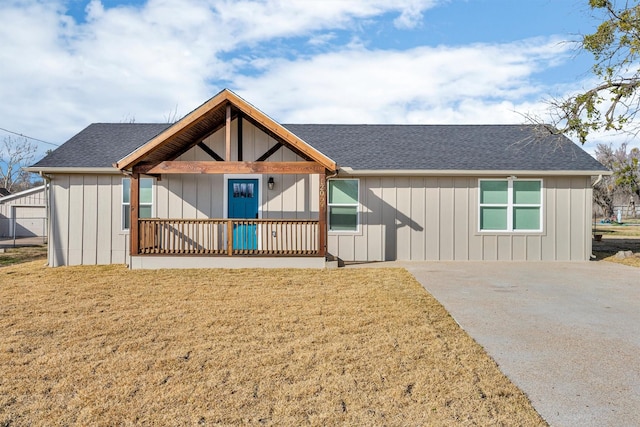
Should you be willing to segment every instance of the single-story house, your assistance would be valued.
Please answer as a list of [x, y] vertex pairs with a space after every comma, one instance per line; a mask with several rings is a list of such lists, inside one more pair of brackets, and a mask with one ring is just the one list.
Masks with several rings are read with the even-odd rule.
[[348, 261], [422, 260], [588, 260], [591, 254], [592, 176], [608, 174], [608, 170], [566, 137], [550, 133], [544, 125], [388, 125], [280, 124], [229, 90], [222, 91], [174, 124], [100, 123], [90, 125], [28, 170], [40, 173], [50, 184], [49, 265], [126, 263], [132, 268], [189, 267], [275, 267], [280, 266], [323, 267], [327, 258]]
[[46, 237], [47, 230], [46, 197], [45, 185], [42, 185], [22, 191], [0, 197], [0, 238]]

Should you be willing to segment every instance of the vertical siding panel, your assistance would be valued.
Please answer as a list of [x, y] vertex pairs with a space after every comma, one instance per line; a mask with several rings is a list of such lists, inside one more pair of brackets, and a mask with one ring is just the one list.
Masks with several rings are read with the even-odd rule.
[[308, 213], [307, 204], [304, 202], [307, 198], [307, 194], [305, 190], [307, 186], [307, 175], [295, 175], [295, 186], [294, 184], [295, 192], [295, 218], [300, 219], [308, 219]]
[[584, 247], [585, 249], [584, 237], [584, 231], [587, 224], [585, 224], [585, 211], [584, 207], [586, 203], [586, 191], [584, 187], [584, 177], [571, 178], [570, 184], [571, 200], [571, 206], [570, 210], [571, 214], [570, 221], [571, 232], [570, 243], [570, 258], [572, 261], [585, 260]]
[[183, 183], [181, 177], [177, 175], [172, 175], [167, 177], [169, 191], [168, 196], [168, 218], [184, 218], [183, 215], [182, 187]]
[[359, 224], [360, 230], [354, 237], [354, 260], [359, 261], [366, 261], [369, 259], [368, 248], [368, 235], [369, 231], [368, 226], [368, 194], [369, 192], [367, 187], [368, 183], [364, 177], [359, 180]]
[[468, 178], [455, 178], [454, 181], [454, 233], [454, 259], [459, 260], [469, 260], [469, 212], [468, 199], [469, 185]]
[[494, 261], [498, 260], [498, 236], [494, 235], [482, 235], [483, 247], [483, 260], [488, 261]]
[[412, 202], [411, 197], [410, 179], [406, 177], [399, 177], [395, 179], [396, 185], [396, 200], [395, 204], [396, 208], [396, 252], [397, 254], [396, 259], [401, 260], [411, 260], [411, 250], [412, 227], [413, 222], [411, 216], [411, 206]]
[[590, 260], [592, 252], [592, 237], [593, 199], [593, 193], [591, 181], [590, 177], [586, 177], [584, 185], [585, 185], [585, 204], [584, 209], [585, 213], [584, 246], [585, 250], [584, 257], [585, 260]]
[[354, 238], [354, 261], [368, 261], [367, 244], [367, 237], [365, 233], [360, 233], [352, 237]]
[[366, 238], [367, 260], [372, 261], [379, 261], [383, 260], [383, 219], [382, 214], [383, 210], [381, 180], [379, 177], [369, 177], [360, 179], [361, 193], [364, 205], [362, 207], [363, 211], [362, 215], [363, 221], [363, 232]]
[[533, 261], [541, 261], [541, 236], [532, 236], [526, 236], [526, 260]]
[[439, 237], [440, 247], [439, 260], [454, 260], [454, 191], [452, 178], [444, 177], [438, 179], [440, 186], [440, 232]]
[[169, 191], [168, 186], [170, 180], [169, 176], [166, 175], [159, 181], [156, 180], [156, 191], [155, 210], [157, 218], [168, 218], [169, 209], [168, 206], [168, 195]]
[[209, 179], [210, 175], [196, 175], [195, 179], [196, 191], [196, 198], [197, 202], [196, 211], [196, 218], [211, 218], [211, 199], [212, 195], [209, 183]]
[[334, 256], [337, 257], [341, 257], [340, 253], [340, 249], [339, 242], [337, 236], [333, 235], [334, 234], [329, 234], [327, 238], [327, 250], [329, 254]]
[[[192, 219], [197, 217], [197, 210], [198, 208], [196, 175], [192, 174], [181, 174], [176, 177], [182, 181], [182, 218]], [[182, 155], [184, 161], [195, 161], [195, 152], [189, 150], [188, 152]]]
[[[226, 149], [225, 132], [224, 127], [213, 134], [210, 138], [210, 147], [220, 156], [224, 159], [225, 157]], [[229, 158], [224, 160], [230, 160]]]
[[255, 161], [255, 136], [254, 138], [255, 129], [248, 120], [242, 120], [243, 144], [243, 161]]
[[310, 218], [314, 219], [318, 219], [319, 205], [319, 180], [325, 178], [324, 175], [317, 174], [313, 174], [309, 176], [308, 184], [309, 204]]
[[570, 260], [571, 256], [571, 209], [572, 201], [571, 203], [570, 178], [557, 178], [556, 200], [555, 223], [556, 235], [556, 252], [557, 260], [564, 261]]
[[111, 176], [99, 176], [97, 182], [97, 208], [96, 212], [97, 218], [97, 245], [96, 264], [111, 264], [111, 251], [113, 247], [112, 230], [112, 204], [113, 206], [111, 187]]
[[223, 218], [224, 214], [224, 175], [209, 175], [208, 180], [209, 190], [211, 194], [211, 214], [210, 214], [212, 218]]
[[82, 252], [82, 264], [87, 265], [95, 265], [97, 262], [97, 244], [98, 222], [98, 213], [97, 176], [88, 175], [83, 177], [83, 237]]
[[544, 226], [543, 235], [541, 238], [541, 259], [545, 261], [557, 259], [556, 252], [557, 246], [556, 241], [557, 237], [556, 228], [556, 211], [557, 205], [556, 201], [557, 185], [557, 179], [553, 178], [544, 179], [545, 194], [544, 205]]
[[351, 261], [355, 260], [355, 242], [354, 240], [355, 236], [351, 235], [338, 235], [339, 244], [340, 250], [340, 259], [347, 261]]
[[425, 178], [421, 177], [413, 177], [411, 180], [411, 212], [410, 217], [412, 221], [411, 228], [411, 260], [425, 260], [425, 237], [426, 233], [425, 228], [426, 209], [425, 192]]
[[83, 176], [79, 175], [70, 175], [69, 202], [69, 254], [68, 265], [78, 265], [82, 264], [84, 216], [83, 191]]
[[526, 235], [513, 235], [512, 238], [512, 260], [521, 261], [526, 260], [526, 248], [527, 250], [526, 241]]
[[198, 203], [197, 196], [196, 175], [179, 175], [178, 177], [182, 180], [183, 187], [182, 195], [183, 199], [182, 218], [192, 219], [197, 217], [197, 207]]
[[482, 260], [486, 259], [483, 236], [478, 233], [479, 225], [478, 226], [479, 217], [478, 188], [478, 178], [469, 178], [468, 181], [469, 188], [468, 195], [468, 210], [467, 208], [468, 219], [469, 260]]
[[498, 260], [503, 261], [507, 261], [512, 260], [513, 253], [512, 246], [512, 236], [506, 235], [498, 235], [497, 240], [498, 252], [497, 257], [498, 255]]
[[[254, 143], [254, 153], [255, 160], [261, 156], [269, 150], [277, 142], [270, 138], [263, 132], [257, 129], [252, 125], [251, 125]], [[278, 150], [283, 150], [283, 147]], [[271, 160], [270, 158], [266, 161]], [[243, 132], [245, 130], [243, 127]]]
[[[237, 119], [231, 121], [230, 125], [231, 129], [231, 161], [238, 161], [237, 150]], [[224, 128], [219, 131], [224, 134], [226, 132]], [[224, 153], [226, 150], [226, 144], [225, 146], [225, 151], [221, 151]]]
[[122, 176], [114, 176], [111, 180], [111, 197], [113, 201], [112, 206], [111, 225], [112, 223], [112, 249], [111, 253], [112, 263], [126, 263], [128, 258], [129, 251], [128, 240], [128, 231], [122, 231]]
[[425, 180], [425, 195], [426, 201], [425, 212], [426, 216], [425, 225], [425, 259], [430, 260], [438, 260], [440, 251], [440, 203], [438, 178], [428, 176]]
[[[267, 192], [269, 195], [267, 206], [268, 214], [268, 218], [273, 219], [279, 219], [283, 218], [283, 199], [287, 190], [286, 183], [283, 179], [283, 175], [273, 175], [275, 183], [274, 190]], [[286, 150], [283, 146], [278, 151], [273, 154], [266, 162], [283, 161], [283, 151]], [[265, 135], [265, 138], [267, 142], [267, 147], [266, 151], [277, 143], [275, 140]], [[261, 132], [257, 132], [257, 134], [264, 134]]]
[[382, 197], [382, 210], [383, 230], [384, 236], [383, 240], [384, 246], [384, 260], [393, 260], [397, 259], [396, 212], [395, 206], [396, 200], [396, 185], [393, 177], [384, 177], [381, 179]]
[[52, 259], [52, 266], [60, 266], [68, 264], [69, 238], [69, 228], [70, 224], [69, 213], [69, 203], [70, 177], [67, 175], [57, 175], [52, 182], [53, 202], [51, 209], [52, 215], [50, 228], [51, 228], [53, 242]]
[[[282, 207], [283, 213], [282, 218], [296, 218], [296, 175], [285, 174], [280, 176], [280, 181], [282, 184], [283, 193], [281, 198], [282, 202]], [[296, 155], [289, 149], [283, 147], [278, 151], [282, 154], [281, 161], [296, 161]]]

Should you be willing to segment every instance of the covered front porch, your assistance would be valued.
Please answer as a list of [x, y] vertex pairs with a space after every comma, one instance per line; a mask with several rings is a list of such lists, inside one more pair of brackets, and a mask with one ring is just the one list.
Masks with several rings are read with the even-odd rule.
[[[115, 165], [130, 178], [130, 255], [132, 268], [220, 267], [324, 267], [327, 241], [327, 178], [338, 170], [336, 164], [230, 92], [225, 90]], [[150, 216], [142, 207], [140, 181], [144, 178], [153, 178], [159, 187], [165, 187], [175, 203], [184, 201], [185, 193], [192, 192], [193, 183], [203, 179], [210, 188], [212, 210], [190, 217], [186, 213], [175, 217], [169, 208]], [[302, 211], [267, 208], [273, 198], [284, 199], [288, 197], [303, 198], [307, 207]], [[295, 182], [294, 191], [281, 184], [289, 175]], [[170, 188], [169, 180], [180, 183], [180, 193]], [[274, 186], [274, 175], [279, 185]], [[252, 135], [248, 139], [243, 133]]]

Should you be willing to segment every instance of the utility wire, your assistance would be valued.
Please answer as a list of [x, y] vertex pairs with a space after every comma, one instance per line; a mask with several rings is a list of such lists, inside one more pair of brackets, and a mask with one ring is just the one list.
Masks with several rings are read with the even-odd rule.
[[0, 130], [16, 135], [26, 138], [44, 143], [50, 145], [58, 147], [61, 145], [49, 142], [39, 139], [35, 138], [19, 133], [3, 128], [0, 127]]

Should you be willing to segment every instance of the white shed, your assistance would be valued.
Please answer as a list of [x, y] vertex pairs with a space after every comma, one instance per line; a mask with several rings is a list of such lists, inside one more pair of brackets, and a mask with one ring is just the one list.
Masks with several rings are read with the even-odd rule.
[[45, 186], [43, 185], [12, 194], [0, 198], [0, 238], [46, 237], [47, 233], [47, 226], [46, 203]]

